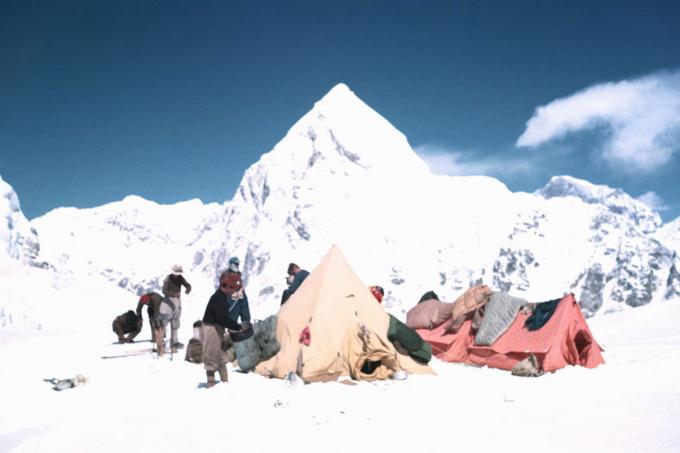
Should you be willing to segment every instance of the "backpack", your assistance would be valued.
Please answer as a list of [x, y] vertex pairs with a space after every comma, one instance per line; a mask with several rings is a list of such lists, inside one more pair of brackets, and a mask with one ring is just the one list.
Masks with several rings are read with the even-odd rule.
[[203, 362], [202, 349], [202, 343], [199, 339], [195, 338], [191, 338], [188, 343], [186, 350], [185, 361], [192, 363], [199, 364]]

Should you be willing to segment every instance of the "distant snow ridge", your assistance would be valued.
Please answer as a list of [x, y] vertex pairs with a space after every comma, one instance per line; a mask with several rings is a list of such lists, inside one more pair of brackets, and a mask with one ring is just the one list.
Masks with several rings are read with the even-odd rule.
[[679, 218], [667, 224], [662, 226], [657, 232], [655, 236], [659, 241], [670, 246], [673, 250], [680, 254], [680, 218]]
[[36, 230], [32, 228], [29, 222], [24, 215], [21, 210], [18, 196], [10, 185], [0, 177], [0, 254], [25, 264], [37, 264], [36, 261], [39, 251], [39, 242]]
[[165, 206], [135, 197], [89, 210], [58, 209], [34, 221], [42, 240], [41, 256], [62, 271], [77, 275], [102, 275], [118, 285], [137, 293], [157, 287], [172, 262], [182, 263], [191, 276], [194, 287], [212, 291], [217, 275], [232, 254], [240, 257], [246, 285], [255, 317], [277, 311], [287, 263], [294, 261], [311, 271], [332, 244], [337, 244], [366, 284], [381, 284], [386, 290], [385, 307], [400, 316], [426, 291], [433, 290], [449, 301], [469, 286], [482, 282], [531, 300], [549, 300], [574, 291], [588, 315], [640, 305], [680, 294], [680, 267], [672, 240], [659, 236], [662, 224], [658, 214], [622, 191], [565, 176], [556, 177], [535, 194], [511, 193], [501, 182], [489, 177], [454, 177], [434, 175], [412, 149], [404, 135], [362, 101], [346, 86], [340, 83], [289, 129], [285, 137], [246, 171], [233, 199], [222, 204], [204, 205], [197, 200]]
[[547, 199], [557, 197], [575, 196], [589, 204], [597, 204], [605, 206], [613, 213], [625, 216], [629, 219], [644, 233], [651, 233], [657, 230], [662, 224], [660, 216], [646, 205], [640, 202], [619, 189], [613, 189], [603, 185], [597, 185], [568, 176], [557, 176], [552, 178], [548, 184], [536, 193]]
[[[675, 252], [651, 236], [661, 223], [657, 214], [650, 211], [646, 206], [620, 191], [567, 177], [557, 177], [536, 193], [545, 196], [549, 202], [533, 213], [523, 213], [501, 255], [500, 265], [496, 268], [495, 279], [509, 287], [517, 288], [530, 282], [534, 288], [544, 279], [557, 283], [560, 274], [571, 278], [565, 286], [576, 293], [586, 314], [591, 315], [604, 308], [604, 311], [618, 310], [624, 306], [640, 306], [659, 299], [672, 297], [680, 281], [674, 270]], [[541, 276], [540, 264], [549, 264], [549, 272]], [[513, 265], [504, 267], [504, 261]]]
[[222, 208], [216, 203], [204, 205], [198, 199], [166, 206], [135, 196], [128, 196], [124, 200], [89, 209], [60, 208], [34, 220], [33, 224], [40, 231], [43, 242], [41, 257], [53, 265], [61, 272], [75, 277], [93, 275], [102, 276], [116, 285], [138, 294], [152, 290], [159, 290], [164, 277], [174, 263], [184, 263], [187, 268], [194, 259], [193, 243], [221, 219]]

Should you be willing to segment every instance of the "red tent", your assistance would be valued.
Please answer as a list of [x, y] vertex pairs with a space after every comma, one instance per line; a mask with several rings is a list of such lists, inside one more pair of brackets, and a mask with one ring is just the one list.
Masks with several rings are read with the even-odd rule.
[[509, 370], [517, 363], [533, 353], [544, 371], [553, 371], [569, 365], [579, 365], [589, 368], [593, 368], [603, 363], [602, 350], [593, 337], [573, 294], [569, 294], [560, 301], [553, 315], [543, 327], [535, 331], [530, 331], [523, 326], [528, 316], [520, 312], [508, 329], [490, 346], [474, 346], [474, 335], [471, 331], [472, 320], [467, 320], [456, 334], [445, 334], [444, 324], [432, 330], [418, 329], [417, 331], [423, 339], [432, 345], [434, 355], [442, 360], [450, 362], [461, 362]]

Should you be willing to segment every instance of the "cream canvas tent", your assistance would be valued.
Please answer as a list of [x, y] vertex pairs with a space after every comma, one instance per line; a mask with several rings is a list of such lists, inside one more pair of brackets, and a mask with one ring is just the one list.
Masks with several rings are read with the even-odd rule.
[[373, 380], [389, 378], [395, 371], [403, 370], [409, 373], [434, 373], [429, 366], [418, 363], [408, 356], [399, 353], [387, 338], [389, 316], [354, 272], [338, 248], [334, 245], [316, 268], [279, 311], [276, 335], [281, 348], [277, 355], [258, 365], [257, 372], [266, 376], [283, 378], [290, 372], [295, 372], [307, 382], [336, 380], [339, 376], [347, 376], [357, 380]]

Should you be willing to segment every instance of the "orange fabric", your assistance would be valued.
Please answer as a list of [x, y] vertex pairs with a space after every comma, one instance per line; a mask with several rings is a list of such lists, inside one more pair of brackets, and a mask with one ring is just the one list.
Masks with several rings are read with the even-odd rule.
[[492, 292], [492, 290], [486, 285], [479, 285], [468, 289], [465, 293], [460, 296], [453, 302], [452, 315], [452, 320], [456, 320], [461, 317], [466, 315], [487, 303]]
[[430, 299], [419, 303], [408, 311], [406, 315], [406, 325], [413, 329], [418, 329], [422, 328], [433, 329], [450, 319], [452, 315], [453, 303], [448, 303], [442, 302], [436, 299]]
[[[255, 371], [269, 377], [285, 378], [289, 372], [296, 372], [303, 380], [311, 382], [334, 380], [341, 376], [347, 376], [359, 380], [388, 379], [394, 371], [406, 371], [410, 374], [434, 374], [430, 367], [417, 362], [407, 355], [401, 354], [387, 338], [390, 319], [388, 314], [358, 277], [337, 247], [333, 246], [319, 264], [302, 283], [299, 288], [280, 309], [277, 322], [276, 336], [281, 348], [275, 356], [259, 364]], [[301, 344], [301, 333], [306, 327], [313, 335], [308, 345]], [[367, 361], [379, 363], [376, 369], [363, 366]]]
[[532, 353], [536, 356], [544, 371], [554, 371], [569, 365], [580, 365], [591, 369], [603, 363], [602, 349], [595, 340], [572, 293], [562, 299], [550, 320], [541, 329], [532, 332], [523, 327], [528, 315], [519, 313], [505, 333], [490, 346], [474, 346], [474, 336], [471, 332], [472, 321], [467, 319], [456, 334], [446, 334], [443, 325], [433, 330], [421, 329], [417, 330], [423, 339], [432, 345], [434, 355], [442, 360], [450, 362], [460, 362], [509, 370], [517, 363]]

